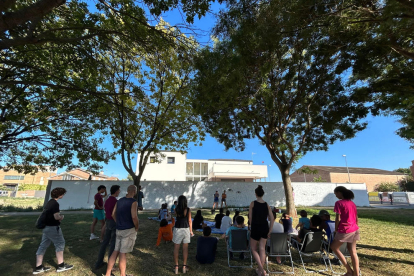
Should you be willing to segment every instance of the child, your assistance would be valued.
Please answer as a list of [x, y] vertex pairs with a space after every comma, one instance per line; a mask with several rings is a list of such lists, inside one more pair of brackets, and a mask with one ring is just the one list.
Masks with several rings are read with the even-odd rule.
[[161, 220], [160, 225], [159, 231], [158, 233], [158, 237], [156, 245], [158, 247], [162, 238], [165, 242], [170, 241], [172, 241], [173, 237], [173, 234], [172, 229], [175, 223], [175, 219], [173, 217], [172, 219], [172, 223], [170, 224], [167, 223], [169, 222], [165, 219]]
[[224, 190], [222, 194], [221, 205], [222, 208], [223, 206], [223, 201], [225, 205], [226, 208], [227, 206], [226, 200], [227, 194], [226, 196], [226, 191]]
[[194, 218], [192, 226], [193, 228], [193, 230], [200, 229], [202, 229], [204, 224], [204, 219], [201, 213], [201, 210], [197, 210], [197, 212]]
[[[334, 211], [336, 214], [335, 228], [336, 234], [331, 245], [332, 250], [346, 268], [347, 272], [346, 275], [359, 276], [359, 261], [356, 250], [356, 243], [360, 238], [356, 205], [351, 200], [355, 198], [353, 192], [342, 186], [335, 187], [334, 193], [339, 200], [335, 204]], [[351, 257], [353, 268], [348, 264], [345, 258], [339, 249], [343, 243], [347, 243], [347, 247]]]
[[299, 222], [297, 226], [295, 227], [296, 229], [301, 228], [298, 230], [304, 229], [309, 230], [310, 226], [310, 221], [307, 217], [307, 212], [305, 210], [301, 210], [299, 214], [300, 214], [301, 218], [299, 218]]
[[[225, 234], [223, 234], [221, 238], [226, 238], [226, 242], [228, 241], [230, 249], [232, 247], [231, 232], [234, 230], [244, 230], [246, 229], [244, 223], [244, 217], [242, 216], [238, 216], [236, 219], [236, 225], [234, 225], [228, 228]], [[240, 253], [239, 257], [240, 259], [244, 259], [244, 253]], [[250, 237], [249, 238], [250, 233], [251, 232], [247, 231], [247, 235], [246, 239], [247, 241]], [[230, 252], [230, 258], [233, 258], [233, 254], [234, 253]]]
[[[302, 243], [307, 232], [322, 232], [322, 230], [317, 228], [321, 225], [322, 221], [322, 219], [317, 215], [313, 215], [311, 218], [310, 222], [310, 226], [309, 230], [302, 228], [299, 232], [298, 237], [294, 237], [298, 242]], [[303, 250], [305, 249], [306, 243], [304, 243], [302, 249]]]
[[226, 233], [227, 229], [232, 225], [232, 219], [230, 217], [230, 212], [228, 209], [226, 212], [226, 217], [225, 215], [222, 219], [220, 228], [221, 232]]
[[168, 208], [167, 210], [167, 205], [165, 202], [162, 206], [162, 210], [161, 208], [159, 217], [161, 220], [166, 219], [170, 218], [169, 217]]
[[174, 201], [174, 203], [171, 208], [171, 215], [174, 215], [175, 213], [175, 209], [177, 205], [177, 201]]
[[236, 212], [235, 210], [235, 215], [233, 217], [233, 225], [236, 225], [236, 218], [240, 215], [240, 211], [238, 209]]
[[279, 221], [279, 223], [283, 224], [284, 232], [285, 233], [292, 234], [296, 234], [298, 233], [296, 229], [293, 229], [292, 224], [292, 220], [290, 216], [286, 213], [284, 213], [283, 212], [282, 217]]

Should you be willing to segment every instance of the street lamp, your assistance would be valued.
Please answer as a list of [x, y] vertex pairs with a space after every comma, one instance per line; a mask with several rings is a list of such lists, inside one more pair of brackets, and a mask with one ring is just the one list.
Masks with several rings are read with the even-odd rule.
[[345, 159], [347, 170], [348, 174], [348, 178], [350, 184], [351, 183], [350, 178], [349, 168], [348, 168], [346, 155], [342, 155]]

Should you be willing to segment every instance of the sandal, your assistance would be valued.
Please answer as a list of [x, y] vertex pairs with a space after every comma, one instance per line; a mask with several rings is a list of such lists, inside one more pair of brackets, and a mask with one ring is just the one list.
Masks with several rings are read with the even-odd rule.
[[179, 273], [179, 265], [175, 265], [174, 268], [174, 273], [177, 274]]
[[183, 265], [183, 273], [187, 273], [189, 270], [187, 265]]

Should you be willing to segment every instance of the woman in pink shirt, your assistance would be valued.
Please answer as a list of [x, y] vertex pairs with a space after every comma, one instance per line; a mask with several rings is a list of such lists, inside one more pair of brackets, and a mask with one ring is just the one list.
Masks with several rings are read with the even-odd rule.
[[[336, 196], [340, 200], [335, 203], [334, 212], [336, 213], [335, 230], [335, 238], [331, 245], [332, 250], [346, 268], [348, 272], [343, 276], [359, 276], [359, 261], [356, 250], [356, 243], [360, 238], [356, 205], [351, 200], [355, 198], [353, 192], [342, 186], [339, 186], [335, 188], [334, 192]], [[350, 252], [353, 268], [347, 263], [346, 259], [339, 249], [343, 243], [347, 243], [348, 252]]]

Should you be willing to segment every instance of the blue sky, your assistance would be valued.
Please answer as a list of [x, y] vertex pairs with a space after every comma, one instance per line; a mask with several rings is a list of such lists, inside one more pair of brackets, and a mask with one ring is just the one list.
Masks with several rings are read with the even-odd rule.
[[[409, 167], [414, 157], [414, 151], [409, 149], [410, 144], [395, 134], [395, 131], [401, 126], [398, 122], [396, 117], [367, 117], [368, 125], [367, 129], [357, 134], [355, 138], [341, 142], [337, 142], [330, 147], [328, 151], [311, 152], [306, 155], [297, 163], [296, 169], [303, 165], [316, 165], [345, 166], [345, 161], [342, 155], [346, 153], [349, 167], [368, 167], [388, 170], [392, 170], [402, 167]], [[190, 147], [188, 151], [187, 158], [194, 159], [210, 159], [217, 158], [252, 159], [252, 152], [256, 153], [253, 157], [254, 164], [262, 164], [271, 165], [268, 168], [270, 181], [281, 181], [281, 177], [278, 169], [271, 159], [269, 154], [265, 147], [260, 145], [257, 139], [247, 140], [245, 152], [237, 152], [233, 150], [224, 151], [224, 146], [220, 144], [213, 138], [207, 137], [203, 143], [203, 147]], [[196, 37], [203, 46], [210, 42], [209, 30], [214, 26], [215, 20], [213, 13], [209, 13], [208, 15], [199, 20], [195, 21], [194, 27], [198, 29], [199, 36]], [[103, 168], [106, 175], [113, 175], [121, 178], [126, 178], [127, 173], [123, 167], [120, 158], [111, 162]], [[175, 12], [171, 12], [163, 15], [163, 19], [173, 25], [182, 22], [181, 14]], [[217, 12], [221, 5], [216, 4], [212, 6], [213, 12]], [[109, 149], [113, 149], [110, 141], [107, 141], [104, 146]], [[183, 30], [189, 35], [191, 32]]]

